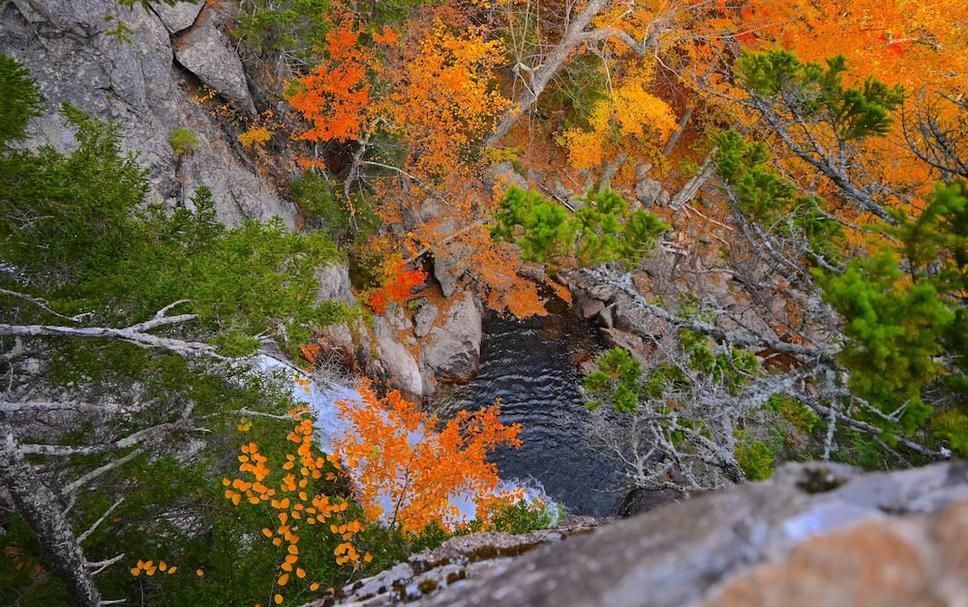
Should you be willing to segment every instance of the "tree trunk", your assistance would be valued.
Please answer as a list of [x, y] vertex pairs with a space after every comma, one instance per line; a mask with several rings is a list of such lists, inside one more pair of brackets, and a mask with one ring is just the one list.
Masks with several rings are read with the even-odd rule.
[[487, 146], [494, 146], [507, 134], [518, 118], [528, 110], [540, 96], [552, 79], [565, 64], [573, 50], [583, 41], [584, 30], [591, 22], [593, 18], [609, 4], [609, 0], [591, 0], [585, 10], [580, 13], [570, 25], [559, 43], [550, 53], [543, 57], [542, 64], [533, 71], [530, 86], [523, 91], [504, 114], [498, 125], [485, 142]]
[[41, 550], [44, 564], [62, 579], [69, 593], [71, 605], [75, 607], [100, 607], [101, 596], [87, 567], [87, 562], [77, 539], [62, 512], [60, 504], [54, 493], [47, 487], [20, 450], [11, 426], [0, 420], [0, 482], [9, 492], [18, 511], [24, 518], [34, 533]]

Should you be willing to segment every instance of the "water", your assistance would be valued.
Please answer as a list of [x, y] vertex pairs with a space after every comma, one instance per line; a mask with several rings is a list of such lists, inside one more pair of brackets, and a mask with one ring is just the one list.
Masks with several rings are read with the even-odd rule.
[[604, 516], [616, 513], [624, 495], [618, 465], [589, 446], [582, 426], [587, 414], [577, 363], [603, 348], [596, 328], [571, 316], [563, 302], [556, 302], [548, 316], [519, 320], [489, 313], [485, 318], [480, 373], [473, 382], [457, 388], [439, 407], [444, 417], [460, 409], [474, 410], [500, 399], [503, 423], [521, 423], [522, 446], [518, 449], [501, 448], [491, 457], [499, 466], [501, 479], [535, 479], [548, 494], [571, 513]]

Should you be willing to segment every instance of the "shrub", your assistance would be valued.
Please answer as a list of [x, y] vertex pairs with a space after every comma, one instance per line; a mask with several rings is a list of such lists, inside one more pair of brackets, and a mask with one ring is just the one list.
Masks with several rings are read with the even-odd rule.
[[196, 146], [200, 145], [200, 141], [196, 133], [190, 129], [180, 127], [172, 130], [169, 134], [169, 142], [177, 157], [181, 157], [192, 152]]

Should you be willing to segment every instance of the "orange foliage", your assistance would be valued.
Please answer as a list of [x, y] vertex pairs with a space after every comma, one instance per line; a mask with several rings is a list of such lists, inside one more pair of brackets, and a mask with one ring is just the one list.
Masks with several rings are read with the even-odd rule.
[[322, 351], [322, 346], [314, 341], [299, 346], [300, 353], [309, 364], [310, 368], [314, 367]]
[[[223, 478], [224, 497], [237, 507], [243, 503], [264, 508], [272, 516], [271, 523], [261, 530], [261, 534], [275, 546], [281, 549], [280, 570], [276, 584], [280, 587], [286, 586], [292, 573], [301, 580], [307, 574], [298, 564], [300, 557], [299, 546], [301, 525], [318, 526], [339, 538], [340, 542], [333, 552], [337, 565], [350, 565], [355, 568], [372, 559], [368, 552], [361, 556], [350, 540], [365, 527], [359, 520], [346, 519], [349, 501], [342, 498], [329, 496], [319, 490], [321, 480], [335, 481], [340, 467], [340, 461], [332, 456], [325, 456], [314, 448], [314, 426], [311, 419], [303, 417], [308, 410], [303, 406], [288, 412], [297, 421], [286, 439], [295, 445], [295, 452], [287, 453], [282, 464], [274, 468], [255, 442], [242, 444], [238, 458], [240, 475], [236, 478]], [[298, 384], [308, 385], [308, 379], [297, 379]]]
[[361, 402], [351, 400], [338, 402], [339, 416], [350, 424], [350, 430], [335, 445], [345, 467], [356, 470], [356, 495], [363, 505], [367, 520], [383, 519], [407, 532], [418, 533], [434, 522], [448, 529], [465, 522], [450, 501], [451, 496], [463, 495], [474, 501], [479, 518], [486, 515], [498, 502], [507, 503], [513, 496], [498, 494], [498, 477], [496, 465], [486, 461], [487, 454], [499, 446], [519, 447], [519, 424], [507, 426], [499, 421], [500, 408], [497, 404], [473, 413], [462, 411], [437, 433], [437, 416], [424, 414], [395, 391], [380, 400], [368, 384], [360, 387]]
[[498, 41], [486, 39], [484, 29], [470, 28], [458, 35], [437, 20], [432, 30], [407, 49], [392, 77], [393, 90], [386, 102], [386, 112], [392, 119], [391, 131], [406, 139], [410, 147], [410, 166], [419, 173], [434, 176], [454, 170], [471, 145], [484, 137], [492, 126], [494, 117], [509, 105], [509, 101], [494, 89], [493, 74], [495, 67], [502, 62], [502, 47]]
[[932, 89], [949, 89], [964, 86], [968, 77], [964, 67], [968, 59], [968, 49], [964, 42], [968, 34], [968, 4], [959, 0], [933, 0], [929, 2], [915, 2], [908, 0], [827, 0], [823, 2], [789, 2], [785, 0], [750, 0], [742, 11], [747, 27], [753, 32], [745, 38], [749, 46], [760, 49], [780, 44], [806, 61], [820, 61], [838, 54], [847, 57], [855, 83], [871, 76], [890, 83], [902, 84], [911, 93], [926, 87]]
[[399, 256], [392, 256], [383, 265], [383, 282], [381, 286], [368, 292], [366, 296], [366, 303], [378, 314], [382, 314], [389, 303], [394, 302], [403, 304], [410, 298], [412, 289], [424, 283], [430, 274], [417, 270], [407, 270], [405, 263]]
[[520, 275], [523, 268], [518, 251], [506, 243], [497, 243], [492, 241], [489, 234], [483, 234], [481, 240], [470, 256], [469, 264], [473, 269], [473, 274], [480, 279], [485, 303], [489, 308], [501, 312], [507, 311], [519, 319], [534, 316], [543, 316], [547, 314], [544, 304], [544, 299], [540, 296], [537, 283]]
[[375, 57], [371, 51], [357, 44], [360, 32], [348, 27], [340, 27], [327, 34], [326, 59], [309, 74], [299, 79], [293, 86], [288, 95], [289, 104], [312, 124], [311, 128], [298, 135], [296, 139], [327, 142], [333, 140], [343, 142], [360, 138], [370, 100], [370, 86], [367, 80], [368, 69], [374, 65]]

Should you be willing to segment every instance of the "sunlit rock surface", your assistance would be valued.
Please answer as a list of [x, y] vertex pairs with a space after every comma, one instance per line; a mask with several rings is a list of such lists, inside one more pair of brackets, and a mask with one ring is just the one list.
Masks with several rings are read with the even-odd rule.
[[[530, 550], [515, 559], [477, 543], [475, 553], [490, 555], [453, 570], [453, 561], [444, 558], [435, 566], [451, 582], [438, 589], [428, 582], [414, 604], [424, 607], [499, 605], [503, 607], [592, 607], [773, 606], [964, 606], [968, 597], [968, 462], [952, 462], [892, 473], [861, 474], [847, 467], [819, 465], [790, 465], [779, 470], [773, 480], [696, 498]], [[352, 589], [345, 598], [329, 597], [330, 602], [371, 606], [391, 604], [401, 596], [392, 592], [371, 596], [354, 595]], [[504, 539], [494, 534], [495, 547]], [[405, 579], [417, 580], [413, 571]], [[486, 544], [486, 536], [475, 539]]]

